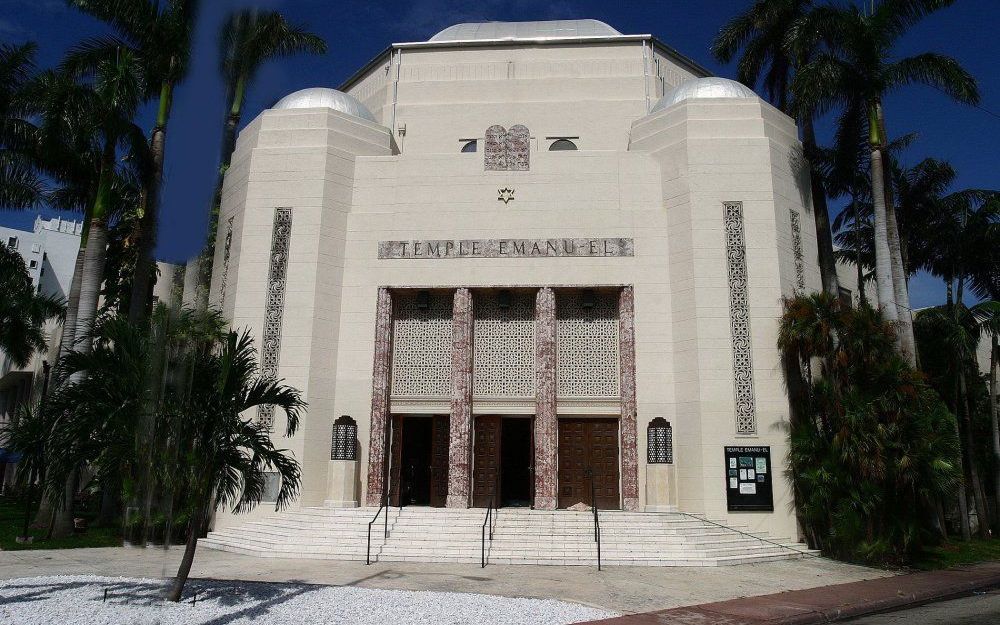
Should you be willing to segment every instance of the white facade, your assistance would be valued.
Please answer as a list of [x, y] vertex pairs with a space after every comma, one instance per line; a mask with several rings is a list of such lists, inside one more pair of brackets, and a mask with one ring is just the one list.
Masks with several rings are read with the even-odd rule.
[[[384, 478], [399, 498], [403, 452], [393, 447], [396, 415], [449, 416], [447, 506], [476, 505], [480, 417], [533, 418], [532, 485], [535, 505], [564, 507], [564, 500], [539, 502], [541, 491], [561, 498], [570, 429], [586, 420], [615, 422], [618, 499], [606, 507], [700, 513], [782, 536], [796, 536], [790, 489], [784, 475], [788, 403], [775, 343], [783, 296], [821, 289], [808, 178], [794, 121], [738, 84], [719, 79], [648, 35], [626, 35], [588, 23], [451, 27], [427, 42], [395, 44], [336, 90], [293, 94], [252, 121], [241, 133], [225, 183], [210, 301], [238, 328], [251, 328], [265, 361], [275, 358], [276, 375], [303, 392], [309, 406], [297, 436], [280, 442], [303, 464], [300, 506], [378, 502]], [[770, 447], [773, 511], [740, 512], [728, 510], [725, 446]], [[343, 414], [356, 421], [359, 453], [351, 481], [331, 455], [331, 428]], [[672, 464], [647, 464], [647, 425], [661, 417], [672, 429]], [[546, 311], [537, 304], [554, 291], [555, 390], [546, 387]], [[502, 332], [489, 323], [490, 302], [509, 297], [512, 312], [525, 301], [524, 327], [505, 311]], [[395, 381], [416, 374], [405, 369], [412, 360], [429, 382], [402, 389]], [[575, 389], [568, 368], [581, 373], [594, 392]], [[468, 390], [459, 381], [465, 357], [473, 361]], [[549, 395], [559, 424], [544, 425]], [[604, 318], [587, 307], [593, 297], [610, 311]], [[418, 319], [415, 340], [399, 319]], [[486, 144], [505, 150], [500, 169]], [[439, 304], [444, 326], [427, 320]], [[378, 428], [393, 430], [383, 451]], [[233, 516], [220, 514], [216, 526], [235, 524]], [[391, 313], [378, 307], [392, 295]], [[483, 391], [482, 379], [499, 379]], [[276, 414], [276, 437], [284, 427]]]

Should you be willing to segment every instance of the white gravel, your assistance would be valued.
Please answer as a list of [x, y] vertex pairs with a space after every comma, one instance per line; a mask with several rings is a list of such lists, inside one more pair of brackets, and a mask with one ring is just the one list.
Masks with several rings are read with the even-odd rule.
[[[296, 584], [192, 580], [186, 585], [183, 602], [177, 604], [161, 600], [166, 582], [159, 580], [87, 576], [51, 576], [0, 580], [0, 623], [23, 625], [197, 625], [298, 625], [327, 624], [404, 625], [409, 624], [556, 625], [611, 617], [617, 614], [563, 601], [500, 597], [490, 595], [423, 591], [419, 592]], [[197, 603], [192, 602], [197, 591]]]

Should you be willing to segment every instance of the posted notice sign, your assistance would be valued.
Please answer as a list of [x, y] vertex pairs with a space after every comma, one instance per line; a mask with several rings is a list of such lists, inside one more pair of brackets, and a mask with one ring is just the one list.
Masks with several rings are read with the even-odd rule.
[[772, 472], [769, 446], [725, 446], [725, 454], [727, 506], [729, 511], [773, 511]]

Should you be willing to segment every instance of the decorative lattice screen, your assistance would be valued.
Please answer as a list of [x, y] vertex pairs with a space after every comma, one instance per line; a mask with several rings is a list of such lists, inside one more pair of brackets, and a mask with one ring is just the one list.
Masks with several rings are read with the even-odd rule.
[[334, 424], [332, 429], [331, 452], [331, 460], [357, 460], [357, 423], [350, 417], [345, 415], [337, 419]]
[[672, 427], [665, 419], [659, 417], [652, 420], [649, 425], [647, 431], [647, 464], [673, 464]]
[[394, 295], [392, 372], [391, 395], [449, 398], [451, 394], [452, 339], [452, 293], [430, 291], [425, 310], [418, 306], [418, 291], [395, 291]]
[[619, 346], [619, 327], [616, 295], [596, 293], [592, 307], [584, 307], [581, 302], [582, 291], [571, 291], [557, 294], [557, 326], [556, 330], [557, 352], [557, 397], [620, 397]]
[[474, 307], [474, 372], [473, 395], [477, 397], [500, 397], [519, 398], [534, 397], [535, 391], [534, 358], [534, 299], [532, 295], [513, 292], [509, 295], [509, 307], [500, 308], [500, 296], [498, 292], [489, 292], [476, 295]]

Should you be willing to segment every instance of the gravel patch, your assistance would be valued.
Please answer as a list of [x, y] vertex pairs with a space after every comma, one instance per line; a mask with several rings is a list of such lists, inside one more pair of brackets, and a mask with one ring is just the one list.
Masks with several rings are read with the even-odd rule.
[[198, 580], [188, 581], [183, 602], [177, 604], [161, 600], [166, 583], [162, 580], [89, 576], [24, 577], [0, 581], [0, 623], [16, 623], [20, 625], [46, 625], [54, 623], [80, 625], [300, 625], [324, 624], [407, 625], [476, 623], [486, 625], [558, 625], [618, 616], [607, 611], [562, 601], [503, 597], [479, 594], [390, 590], [280, 583]]

